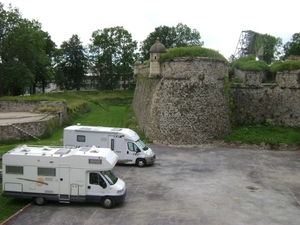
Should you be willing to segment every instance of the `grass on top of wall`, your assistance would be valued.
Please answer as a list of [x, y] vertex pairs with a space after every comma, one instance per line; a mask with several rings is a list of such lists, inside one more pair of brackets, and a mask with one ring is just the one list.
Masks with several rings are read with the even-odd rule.
[[167, 49], [169, 50], [161, 56], [159, 60], [161, 62], [163, 62], [169, 59], [173, 59], [181, 57], [187, 57], [192, 59], [194, 58], [201, 57], [205, 57], [213, 59], [221, 60], [227, 63], [228, 63], [227, 59], [217, 51], [210, 49], [198, 46], [193, 46], [189, 47], [183, 47]]
[[256, 72], [265, 71], [269, 71], [269, 67], [267, 63], [264, 61], [257, 61], [254, 55], [250, 55], [248, 56], [242, 57], [233, 62], [233, 63], [232, 67], [243, 71], [251, 71]]

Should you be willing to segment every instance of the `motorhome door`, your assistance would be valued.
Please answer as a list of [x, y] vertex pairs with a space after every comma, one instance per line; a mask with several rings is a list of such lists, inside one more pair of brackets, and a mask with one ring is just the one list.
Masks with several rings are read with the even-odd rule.
[[64, 201], [66, 201], [70, 199], [70, 168], [68, 164], [60, 164], [59, 167], [59, 200]]
[[109, 143], [110, 149], [114, 151], [118, 156], [118, 160], [121, 161], [125, 160], [124, 159], [124, 156], [125, 144], [123, 139], [121, 138], [116, 137], [112, 136], [109, 136]]

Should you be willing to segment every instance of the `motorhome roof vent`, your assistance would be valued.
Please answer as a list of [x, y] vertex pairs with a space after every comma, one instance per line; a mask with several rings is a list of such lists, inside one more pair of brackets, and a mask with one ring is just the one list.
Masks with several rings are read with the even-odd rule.
[[121, 131], [123, 129], [121, 128], [113, 128], [112, 131]]
[[23, 145], [19, 147], [21, 148], [20, 151], [21, 152], [29, 152], [30, 150], [30, 149], [27, 145]]
[[93, 128], [86, 127], [82, 127], [78, 129], [81, 130], [89, 131]]
[[92, 148], [90, 147], [82, 147], [81, 146], [80, 151], [86, 152], [90, 150]]
[[99, 153], [99, 150], [96, 148], [97, 147], [93, 145], [90, 149], [90, 152], [93, 153]]
[[45, 146], [44, 145], [43, 150], [50, 150], [48, 151], [52, 150], [52, 148], [47, 146]]
[[63, 155], [68, 154], [71, 150], [70, 149], [62, 148], [58, 150], [53, 154]]

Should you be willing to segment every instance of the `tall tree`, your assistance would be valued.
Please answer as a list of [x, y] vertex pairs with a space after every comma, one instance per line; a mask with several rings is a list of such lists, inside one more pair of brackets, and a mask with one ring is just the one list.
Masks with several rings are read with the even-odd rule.
[[10, 5], [7, 12], [3, 8], [3, 4], [0, 7], [1, 26], [0, 37], [1, 71], [0, 78], [0, 94], [18, 95], [23, 94], [25, 87], [30, 87], [32, 91], [31, 93], [35, 93], [35, 86], [39, 83], [43, 83], [43, 87], [47, 81], [49, 81], [48, 77], [51, 70], [50, 57], [46, 54], [47, 50], [46, 33], [41, 30], [41, 24], [36, 20], [31, 21], [22, 18], [17, 8], [14, 8]]
[[284, 50], [284, 56], [283, 58], [285, 59], [290, 56], [295, 55], [300, 55], [300, 33], [295, 33], [292, 37], [290, 41], [288, 42], [283, 46]]
[[92, 43], [90, 46], [90, 52], [92, 57], [93, 67], [93, 72], [98, 75], [98, 88], [101, 90], [112, 90], [118, 88], [120, 80], [123, 80], [124, 83], [128, 83], [133, 77], [133, 69], [134, 63], [137, 58], [137, 53], [134, 52], [137, 48], [137, 42], [132, 40], [131, 34], [126, 30], [122, 27], [118, 26], [117, 27], [107, 28], [100, 30], [94, 31], [92, 35]]
[[8, 92], [6, 83], [7, 73], [8, 70], [6, 60], [6, 53], [4, 45], [4, 40], [10, 33], [12, 29], [18, 25], [21, 18], [18, 8], [13, 8], [10, 4], [5, 11], [4, 4], [0, 2], [0, 97], [7, 93]]
[[79, 90], [83, 85], [85, 80], [85, 76], [87, 72], [88, 58], [86, 52], [86, 48], [82, 44], [77, 34], [72, 36], [68, 41], [64, 41], [60, 47], [61, 48], [59, 57], [57, 59], [59, 63], [57, 64], [56, 69], [56, 83], [61, 89], [70, 90], [74, 89]]
[[141, 58], [140, 59], [141, 61], [145, 61], [149, 60], [150, 56], [149, 51], [151, 47], [156, 41], [158, 38], [160, 41], [167, 49], [175, 47], [199, 46], [203, 46], [204, 42], [200, 41], [201, 37], [199, 32], [195, 29], [193, 29], [193, 30], [186, 25], [179, 23], [176, 27], [160, 26], [156, 28], [154, 32], [150, 33], [148, 36], [140, 45]]
[[46, 32], [40, 31], [40, 38], [42, 46], [43, 52], [40, 58], [41, 59], [36, 62], [35, 71], [35, 81], [33, 89], [34, 94], [35, 92], [35, 88], [36, 86], [40, 86], [42, 88], [42, 92], [45, 93], [45, 89], [46, 85], [52, 82], [54, 82], [54, 75], [53, 70], [52, 63], [54, 56], [56, 47], [55, 43], [51, 40], [51, 36]]

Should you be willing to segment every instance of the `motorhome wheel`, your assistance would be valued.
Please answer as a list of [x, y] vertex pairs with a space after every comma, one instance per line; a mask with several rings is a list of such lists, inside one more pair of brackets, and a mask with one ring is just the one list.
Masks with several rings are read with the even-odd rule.
[[115, 205], [115, 200], [111, 197], [103, 197], [101, 201], [101, 204], [103, 208], [108, 208], [106, 209], [113, 208]]
[[143, 159], [137, 159], [136, 163], [138, 167], [144, 167], [146, 164], [145, 160]]
[[46, 204], [47, 200], [45, 198], [41, 197], [36, 197], [33, 199], [35, 204], [41, 206]]

